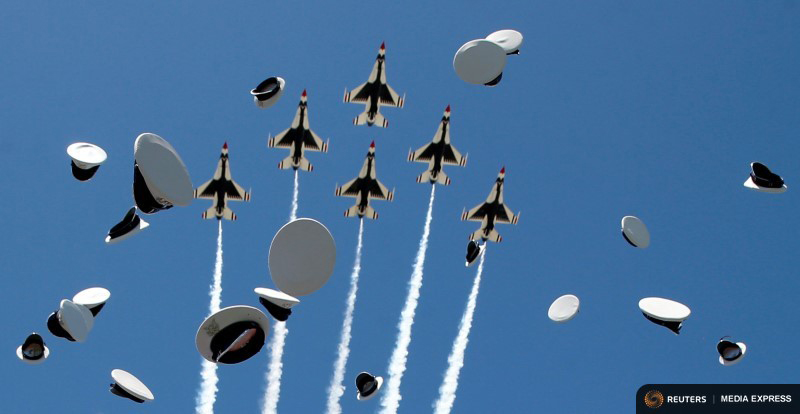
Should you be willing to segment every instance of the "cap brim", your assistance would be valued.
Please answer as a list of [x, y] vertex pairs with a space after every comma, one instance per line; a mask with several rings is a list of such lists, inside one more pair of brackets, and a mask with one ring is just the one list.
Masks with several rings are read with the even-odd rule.
[[44, 348], [44, 352], [42, 357], [38, 359], [30, 359], [26, 358], [22, 352], [22, 344], [16, 350], [16, 354], [19, 359], [28, 364], [33, 365], [37, 365], [42, 363], [48, 358], [50, 353], [49, 349], [45, 344]]
[[376, 376], [375, 379], [376, 379], [377, 385], [374, 391], [369, 394], [365, 396], [360, 393], [361, 392], [357, 393], [357, 399], [360, 401], [364, 401], [368, 400], [372, 398], [377, 394], [381, 387], [383, 382], [383, 378], [379, 376]]
[[154, 396], [147, 386], [142, 383], [137, 377], [124, 370], [118, 369], [113, 369], [111, 375], [116, 384], [126, 392], [141, 400], [148, 401], [154, 400]]
[[740, 347], [741, 351], [741, 355], [733, 361], [729, 361], [725, 360], [722, 356], [719, 356], [719, 362], [724, 366], [729, 366], [737, 364], [744, 358], [747, 350], [747, 348], [745, 344], [741, 342], [737, 342], [736, 345]]
[[196, 346], [199, 353], [207, 360], [211, 362], [219, 363], [213, 359], [214, 354], [211, 348], [211, 342], [215, 335], [227, 327], [235, 323], [251, 321], [255, 322], [263, 331], [266, 339], [269, 333], [269, 319], [263, 312], [254, 307], [242, 305], [238, 305], [224, 308], [208, 317], [200, 326], [196, 334]]
[[83, 168], [76, 164], [74, 160], [71, 163], [71, 169], [73, 177], [80, 181], [87, 181], [91, 179], [99, 169], [99, 165], [91, 166], [93, 167]]
[[759, 186], [753, 182], [752, 176], [748, 178], [743, 184], [743, 186], [754, 190], [763, 192], [776, 194], [785, 192], [787, 190], [787, 186], [785, 184], [780, 188], [768, 188]]

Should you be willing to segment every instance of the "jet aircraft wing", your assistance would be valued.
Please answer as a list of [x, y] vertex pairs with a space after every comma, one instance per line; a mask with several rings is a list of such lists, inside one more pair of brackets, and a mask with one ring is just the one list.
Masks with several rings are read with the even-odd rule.
[[429, 143], [419, 148], [413, 152], [409, 158], [410, 161], [423, 162], [428, 162], [434, 157], [435, 153], [435, 148], [433, 143]]
[[462, 166], [466, 164], [466, 160], [452, 145], [448, 144], [444, 148], [442, 160], [442, 164], [453, 165], [457, 165]]
[[246, 201], [250, 199], [250, 194], [244, 190], [241, 186], [236, 183], [236, 182], [232, 180], [227, 182], [226, 188], [225, 190], [228, 198], [235, 200], [244, 200]]
[[495, 221], [499, 223], [507, 223], [516, 224], [518, 220], [518, 215], [514, 215], [513, 211], [508, 207], [501, 203], [495, 217]]
[[214, 199], [216, 193], [216, 189], [219, 182], [219, 180], [211, 179], [198, 187], [194, 192], [195, 198], [208, 199]]
[[377, 180], [373, 180], [369, 193], [369, 199], [389, 200], [391, 201], [393, 197], [393, 193], [389, 191], [387, 187]]
[[379, 98], [381, 105], [397, 107], [403, 107], [403, 99], [392, 89], [390, 85], [384, 83]]
[[302, 130], [294, 128], [288, 128], [270, 139], [268, 143], [270, 147], [281, 148], [291, 148], [298, 137], [298, 134], [301, 134]]
[[487, 211], [489, 207], [489, 203], [481, 203], [468, 211], [462, 214], [462, 220], [475, 221], [483, 221], [487, 214]]
[[365, 103], [368, 101], [370, 93], [375, 86], [377, 85], [373, 82], [368, 81], [358, 86], [345, 95], [345, 102]]
[[336, 195], [348, 197], [357, 197], [361, 187], [361, 183], [362, 179], [358, 177], [354, 179], [337, 188]]

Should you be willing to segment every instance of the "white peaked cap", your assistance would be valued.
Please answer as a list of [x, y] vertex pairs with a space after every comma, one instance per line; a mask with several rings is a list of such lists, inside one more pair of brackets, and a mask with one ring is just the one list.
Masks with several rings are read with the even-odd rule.
[[565, 322], [571, 320], [579, 311], [580, 302], [577, 296], [569, 294], [567, 294], [556, 299], [551, 305], [548, 311], [548, 317], [555, 322]]
[[496, 43], [504, 49], [507, 54], [511, 54], [518, 51], [523, 42], [523, 37], [521, 33], [515, 30], [506, 29], [495, 32], [486, 37], [486, 39]]
[[501, 75], [506, 64], [506, 51], [496, 43], [489, 40], [481, 39], [477, 39], [466, 43], [459, 48], [454, 57], [453, 66], [459, 78], [468, 83], [482, 85], [491, 82]]

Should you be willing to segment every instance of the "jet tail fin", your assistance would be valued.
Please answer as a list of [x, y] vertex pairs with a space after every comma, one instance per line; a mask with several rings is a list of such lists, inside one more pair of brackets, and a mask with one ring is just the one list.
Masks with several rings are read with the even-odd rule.
[[346, 217], [350, 217], [358, 214], [359, 211], [358, 206], [359, 205], [355, 205], [349, 208], [350, 209], [345, 210], [344, 215]]
[[300, 164], [299, 168], [306, 171], [313, 171], [313, 165], [309, 162], [307, 158], [303, 157], [300, 160]]
[[216, 218], [216, 211], [215, 207], [212, 206], [212, 207], [203, 212], [201, 216], [202, 216], [203, 219], [211, 219]]
[[291, 156], [284, 158], [281, 162], [278, 163], [278, 168], [281, 169], [286, 169], [293, 168], [294, 166], [293, 160]]
[[438, 172], [437, 181], [439, 184], [446, 185], [444, 186], [450, 185], [450, 180], [448, 176], [442, 171]]
[[227, 207], [223, 208], [223, 213], [222, 218], [233, 221], [237, 220], [237, 216], [236, 215], [232, 210]]
[[431, 176], [430, 171], [426, 171], [417, 177], [416, 181], [417, 183], [421, 183], [430, 181]]
[[368, 218], [373, 220], [378, 218], [378, 214], [371, 206], [367, 205], [364, 212], [364, 217]]
[[367, 123], [368, 119], [368, 114], [366, 111], [356, 116], [358, 117], [354, 118], [353, 124], [356, 125], [363, 125]]
[[371, 120], [368, 111], [360, 113], [353, 121], [354, 125], [362, 125], [367, 124], [370, 126], [375, 126], [383, 128], [388, 126], [388, 122], [383, 115], [379, 113], [375, 113]]
[[488, 239], [489, 240], [500, 243], [502, 240], [502, 236], [500, 236], [498, 232], [494, 229], [493, 229], [489, 232]]

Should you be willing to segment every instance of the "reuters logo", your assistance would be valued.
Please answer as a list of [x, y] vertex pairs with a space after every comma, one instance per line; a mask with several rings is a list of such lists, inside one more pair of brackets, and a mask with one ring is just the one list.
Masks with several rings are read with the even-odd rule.
[[646, 393], [644, 397], [644, 401], [647, 406], [648, 407], [653, 409], [658, 408], [664, 403], [664, 398], [661, 392], [655, 390], [651, 390]]

